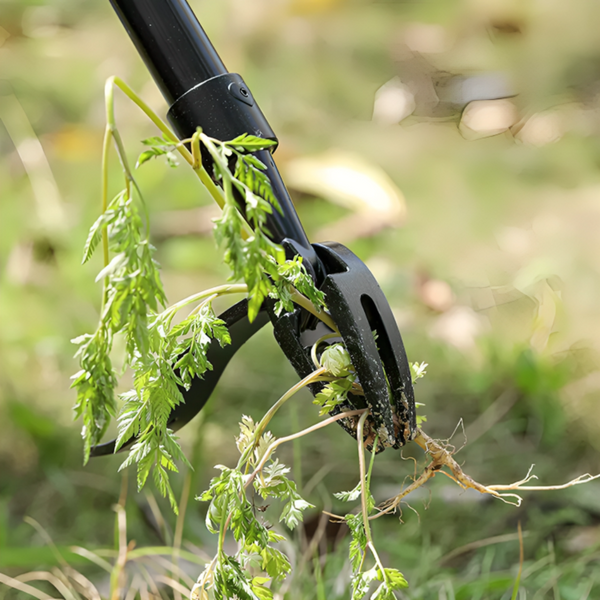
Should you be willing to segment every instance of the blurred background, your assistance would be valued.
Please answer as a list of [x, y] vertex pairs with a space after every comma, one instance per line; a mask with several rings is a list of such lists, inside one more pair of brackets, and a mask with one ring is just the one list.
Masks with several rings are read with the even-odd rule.
[[[429, 0], [195, 0], [190, 3], [230, 71], [241, 72], [281, 141], [276, 157], [312, 241], [335, 240], [348, 246], [370, 266], [392, 304], [411, 361], [429, 362], [428, 373], [415, 389], [431, 437], [452, 439], [464, 470], [483, 483], [508, 483], [522, 478], [533, 463], [542, 484], [559, 484], [583, 473], [600, 471], [600, 115], [600, 5], [595, 1]], [[165, 104], [107, 1], [1, 0], [0, 5], [0, 517], [0, 572], [10, 575], [49, 569], [61, 562], [48, 542], [49, 537], [69, 563], [104, 588], [102, 570], [68, 548], [107, 549], [114, 547], [114, 511], [123, 483], [117, 472], [121, 457], [98, 458], [83, 468], [79, 424], [73, 422], [70, 377], [77, 369], [70, 339], [94, 329], [100, 303], [99, 258], [80, 266], [87, 230], [99, 212], [101, 143], [104, 125], [103, 82], [113, 74], [125, 79], [161, 116], [166, 114]], [[519, 564], [518, 521], [524, 530], [524, 561], [519, 598], [600, 598], [600, 483], [547, 493], [526, 493], [520, 509], [462, 491], [441, 475], [408, 499], [402, 514], [375, 521], [374, 534], [386, 565], [400, 569], [410, 581], [404, 599], [510, 599]], [[192, 499], [209, 485], [215, 463], [235, 464], [234, 436], [242, 413], [258, 418], [296, 379], [267, 328], [234, 359], [207, 408], [180, 435], [193, 465], [182, 546], [200, 557], [211, 553], [216, 543], [203, 527], [204, 506]], [[152, 210], [153, 234], [170, 302], [223, 281], [228, 277], [209, 233], [215, 208], [191, 172], [158, 163], [140, 170], [139, 181]], [[308, 500], [338, 514], [346, 509], [330, 493], [354, 487], [357, 478], [356, 445], [339, 427], [280, 450]], [[319, 527], [319, 511], [313, 512], [288, 549], [297, 568], [287, 598], [346, 598], [348, 574], [343, 530]], [[172, 544], [175, 517], [150, 488], [138, 495], [132, 477], [127, 504], [128, 536], [140, 547]], [[414, 468], [411, 456], [423, 462], [420, 450], [408, 447], [403, 453], [387, 450], [376, 461], [372, 489], [378, 502], [396, 494]], [[132, 161], [141, 150], [140, 140], [157, 133], [134, 106], [118, 94], [117, 116]], [[308, 391], [287, 405], [273, 425], [274, 435], [284, 435], [316, 422]], [[304, 551], [315, 529], [320, 537], [321, 559]], [[119, 167], [114, 160], [114, 192], [120, 190]], [[0, 585], [0, 598], [20, 595]], [[34, 519], [47, 532], [45, 536], [23, 518]], [[186, 475], [174, 478], [179, 495]], [[202, 567], [189, 568], [194, 580]]]

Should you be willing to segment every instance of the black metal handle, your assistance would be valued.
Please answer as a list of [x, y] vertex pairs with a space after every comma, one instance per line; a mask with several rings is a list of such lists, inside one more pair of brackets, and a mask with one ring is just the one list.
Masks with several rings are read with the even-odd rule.
[[[229, 73], [191, 9], [185, 0], [109, 0], [170, 107], [168, 117], [179, 137], [183, 139], [190, 137], [200, 125], [208, 135], [221, 140], [231, 139], [243, 133], [248, 133], [269, 139], [277, 139], [245, 83], [239, 75]], [[313, 275], [321, 271], [319, 261], [306, 235], [289, 194], [270, 153], [265, 150], [259, 157], [267, 166], [267, 173], [283, 214], [274, 211], [267, 221], [267, 228], [273, 241], [285, 244], [289, 253], [299, 253], [313, 268]]]
[[112, 5], [166, 100], [171, 105], [180, 97], [195, 86], [213, 77], [228, 73], [225, 66], [185, 0], [110, 0]]

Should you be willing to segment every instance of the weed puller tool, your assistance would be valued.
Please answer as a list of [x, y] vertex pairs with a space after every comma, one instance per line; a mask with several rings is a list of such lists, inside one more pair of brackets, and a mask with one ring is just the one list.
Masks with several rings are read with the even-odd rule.
[[[337, 328], [335, 332], [302, 308], [277, 316], [269, 302], [265, 302], [256, 319], [249, 321], [247, 301], [241, 301], [220, 315], [230, 330], [232, 344], [223, 348], [213, 343], [207, 356], [214, 368], [206, 373], [203, 379], [195, 379], [189, 390], [182, 390], [186, 402], [172, 412], [168, 427], [177, 431], [200, 411], [210, 396], [232, 356], [255, 333], [269, 321], [273, 324], [275, 338], [300, 377], [307, 377], [315, 368], [310, 353], [313, 344], [325, 335], [335, 333], [326, 343], [344, 342], [365, 396], [350, 394], [347, 408], [369, 408], [372, 416], [372, 436], [379, 435], [378, 451], [388, 447], [399, 448], [416, 435], [415, 405], [410, 371], [401, 336], [388, 303], [377, 282], [365, 264], [347, 248], [335, 242], [310, 244], [272, 156], [270, 149], [254, 154], [264, 165], [281, 210], [272, 212], [267, 221], [267, 229], [272, 240], [284, 247], [288, 258], [299, 255], [318, 288], [324, 292], [329, 312]], [[277, 138], [242, 78], [238, 74], [229, 73], [185, 0], [110, 0], [114, 8], [169, 105], [168, 118], [180, 139], [189, 139], [200, 125], [207, 135], [220, 140], [229, 140], [246, 133], [278, 142]], [[91, 456], [113, 453], [115, 441], [93, 447]], [[356, 438], [357, 417], [340, 420], [343, 427]], [[203, 151], [202, 158], [208, 172], [212, 172], [210, 155]], [[324, 384], [316, 383], [309, 386], [314, 395]], [[134, 443], [132, 438], [123, 448]]]

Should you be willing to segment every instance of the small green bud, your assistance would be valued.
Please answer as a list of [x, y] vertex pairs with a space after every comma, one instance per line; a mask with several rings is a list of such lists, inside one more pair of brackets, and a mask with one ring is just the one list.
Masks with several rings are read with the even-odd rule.
[[320, 361], [321, 366], [326, 368], [327, 371], [336, 377], [343, 377], [349, 375], [354, 369], [348, 352], [344, 346], [340, 344], [333, 344], [325, 349], [321, 356]]

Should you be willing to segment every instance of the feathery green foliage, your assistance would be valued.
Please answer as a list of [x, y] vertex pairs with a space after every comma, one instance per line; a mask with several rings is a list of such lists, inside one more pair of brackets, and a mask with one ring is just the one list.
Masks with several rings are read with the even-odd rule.
[[[71, 385], [77, 390], [76, 416], [83, 418], [84, 460], [89, 460], [91, 446], [99, 442], [116, 410], [115, 389], [117, 377], [110, 360], [114, 337], [121, 335], [125, 343], [125, 368], [132, 368], [135, 388], [120, 396], [123, 404], [118, 416], [116, 450], [135, 440], [121, 469], [136, 464], [138, 489], [144, 486], [151, 472], [156, 486], [163, 496], [168, 496], [173, 509], [177, 512], [177, 505], [169, 480], [169, 473], [178, 471], [177, 461], [189, 465], [174, 434], [168, 427], [170, 414], [183, 401], [182, 390], [212, 367], [206, 355], [214, 339], [222, 346], [231, 342], [225, 323], [215, 315], [211, 303], [219, 294], [247, 293], [250, 321], [255, 318], [268, 295], [277, 301], [277, 310], [292, 310], [293, 294], [303, 293], [319, 310], [324, 307], [324, 295], [314, 287], [299, 258], [287, 261], [282, 248], [270, 240], [265, 229], [267, 216], [279, 207], [262, 163], [250, 153], [270, 148], [274, 142], [245, 134], [229, 142], [215, 140], [198, 131], [191, 141], [195, 157], [200, 155], [200, 143], [214, 158], [213, 180], [223, 188], [224, 212], [215, 224], [215, 237], [232, 272], [231, 279], [244, 281], [246, 285], [231, 285], [191, 296], [166, 309], [167, 301], [150, 240], [149, 220], [140, 191], [129, 165], [114, 121], [112, 91], [113, 82], [135, 99], [133, 92], [115, 78], [107, 86], [107, 125], [103, 161], [103, 177], [106, 182], [108, 150], [113, 140], [125, 174], [125, 188], [109, 203], [103, 200], [104, 210], [91, 228], [84, 247], [83, 262], [87, 262], [102, 242], [105, 264], [95, 280], [103, 282], [103, 302], [97, 331], [73, 340], [80, 346], [77, 355], [81, 368]], [[165, 126], [162, 136], [143, 140], [147, 148], [136, 161], [138, 167], [159, 156], [164, 156], [172, 167], [176, 165], [175, 152], [190, 154]], [[190, 314], [176, 325], [172, 323], [179, 310], [194, 304]], [[294, 499], [288, 512], [290, 521], [298, 518]], [[206, 175], [201, 164], [192, 162], [192, 166], [201, 178]], [[294, 495], [291, 483], [286, 493]]]

